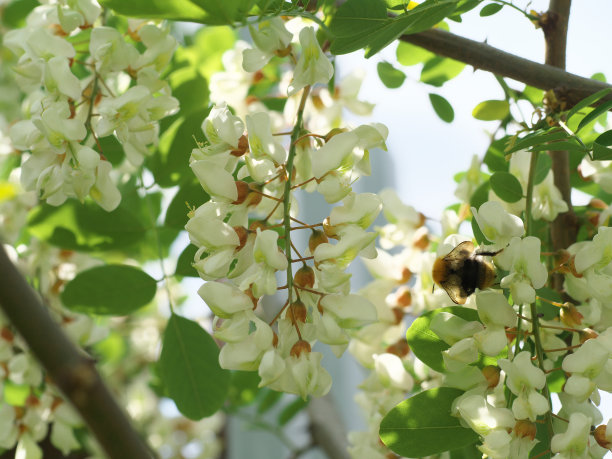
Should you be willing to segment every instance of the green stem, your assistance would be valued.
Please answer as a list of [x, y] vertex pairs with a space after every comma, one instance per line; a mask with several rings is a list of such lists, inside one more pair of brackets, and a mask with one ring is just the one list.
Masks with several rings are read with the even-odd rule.
[[[530, 236], [533, 230], [532, 221], [532, 208], [534, 181], [536, 166], [539, 152], [532, 152], [530, 162], [526, 198], [525, 221], [526, 219], [526, 235]], [[532, 325], [532, 333], [534, 337], [536, 354], [539, 368], [544, 372], [544, 365], [543, 348], [541, 340], [539, 319], [536, 305], [534, 301], [530, 306]], [[551, 437], [553, 432], [552, 419], [552, 405], [550, 393], [547, 381], [542, 390], [543, 394], [547, 399], [551, 408], [545, 415], [546, 423]]]
[[291, 221], [290, 210], [293, 164], [296, 151], [296, 141], [300, 135], [303, 127], [303, 114], [306, 101], [310, 92], [310, 86], [306, 86], [303, 91], [301, 100], [297, 112], [297, 119], [291, 135], [291, 140], [288, 157], [286, 165], [286, 179], [283, 198], [283, 219], [285, 235], [285, 251], [288, 264], [287, 271], [287, 278], [288, 300], [289, 304], [292, 304], [293, 282], [292, 272]]
[[501, 4], [506, 5], [517, 10], [527, 18], [532, 21], [536, 21], [540, 18], [529, 13], [528, 13], [510, 2], [503, 0], [492, 0], [495, 1]]
[[526, 234], [527, 236], [531, 235], [532, 227], [532, 209], [533, 193], [535, 172], [538, 156], [538, 152], [532, 152], [530, 162], [526, 196], [525, 220], [526, 226]]

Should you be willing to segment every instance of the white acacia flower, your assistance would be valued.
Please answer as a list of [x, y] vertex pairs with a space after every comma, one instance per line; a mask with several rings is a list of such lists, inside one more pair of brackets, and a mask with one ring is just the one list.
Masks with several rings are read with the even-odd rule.
[[490, 242], [494, 243], [496, 248], [502, 248], [506, 246], [512, 238], [521, 236], [525, 233], [523, 223], [520, 218], [505, 211], [502, 205], [496, 201], [487, 201], [477, 210], [472, 207], [472, 213], [478, 224], [483, 234]]
[[125, 42], [124, 38], [116, 28], [101, 26], [92, 29], [89, 47], [90, 53], [95, 62], [96, 70], [103, 75], [109, 72], [116, 72], [126, 69], [139, 58], [139, 53], [133, 46]]
[[286, 28], [283, 20], [279, 17], [275, 17], [259, 22], [255, 25], [249, 25], [249, 29], [255, 48], [243, 50], [243, 60], [242, 65], [245, 71], [252, 72], [259, 70], [267, 64], [277, 51], [281, 51], [287, 48], [291, 42], [293, 35]]
[[272, 389], [299, 395], [304, 398], [310, 395], [317, 397], [325, 395], [331, 387], [332, 381], [331, 376], [321, 365], [322, 354], [318, 352], [302, 352], [299, 357], [291, 356], [285, 359], [285, 372], [277, 379], [268, 386]]
[[293, 79], [288, 89], [288, 95], [290, 96], [306, 86], [318, 83], [327, 84], [333, 75], [334, 70], [332, 64], [322, 51], [316, 38], [314, 28], [310, 27], [306, 27], [299, 33], [299, 38], [302, 49], [298, 62], [294, 71]]
[[371, 323], [375, 321], [377, 317], [375, 306], [368, 300], [362, 296], [353, 294], [345, 295], [335, 294], [333, 295], [327, 295], [321, 299], [320, 304], [323, 309], [325, 314], [329, 313], [335, 318], [338, 325], [343, 328], [357, 328]]
[[517, 397], [513, 403], [512, 410], [516, 419], [529, 419], [534, 422], [538, 416], [546, 413], [550, 408], [548, 401], [543, 395], [537, 392], [537, 389], [541, 389], [547, 381], [544, 372], [532, 364], [530, 352], [524, 351], [516, 355], [512, 361], [505, 359], [501, 359], [497, 362], [500, 367], [506, 374], [506, 385]]
[[468, 424], [470, 428], [480, 435], [485, 436], [494, 431], [502, 429], [504, 430], [513, 428], [515, 424], [515, 419], [511, 411], [506, 408], [497, 408], [490, 404], [483, 395], [479, 395], [466, 393], [465, 395], [458, 398], [454, 403], [453, 411], [460, 415], [462, 420]]
[[249, 310], [252, 310], [254, 305], [250, 297], [235, 286], [229, 283], [211, 281], [205, 283], [199, 288], [198, 293], [215, 315], [224, 318], [228, 318], [237, 312]]
[[337, 206], [332, 209], [329, 220], [332, 226], [337, 226], [349, 224], [355, 224], [359, 226], [363, 229], [367, 229], [376, 218], [382, 209], [382, 204], [379, 197], [375, 194], [371, 193], [350, 193], [344, 200], [342, 206]]
[[568, 212], [568, 205], [563, 199], [559, 190], [554, 184], [554, 179], [552, 169], [543, 181], [534, 187], [532, 213], [533, 219], [538, 219], [542, 218], [549, 221], [553, 221], [559, 213]]
[[582, 413], [577, 412], [570, 414], [569, 423], [565, 432], [554, 435], [551, 441], [551, 449], [553, 453], [557, 453], [553, 457], [556, 459], [568, 459], [582, 457], [587, 457], [587, 453], [589, 445], [590, 439], [591, 419]]
[[480, 171], [481, 163], [480, 159], [478, 155], [473, 155], [470, 166], [466, 172], [465, 175], [458, 184], [454, 194], [459, 199], [463, 202], [469, 203], [473, 193], [482, 182], [481, 173]]
[[249, 327], [247, 327], [247, 335], [240, 341], [230, 342], [222, 347], [219, 356], [219, 362], [222, 368], [229, 369], [247, 371], [254, 371], [258, 369], [261, 359], [266, 352], [272, 348], [273, 332], [269, 325], [251, 313], [249, 318], [250, 322]]
[[388, 353], [384, 353], [382, 354], [374, 355], [374, 369], [379, 380], [384, 386], [402, 390], [408, 392], [414, 387], [414, 381], [411, 375], [406, 370], [400, 358], [396, 355]]
[[472, 336], [476, 333], [483, 330], [483, 325], [477, 321], [468, 321], [456, 315], [443, 311], [434, 316], [430, 324], [430, 329], [444, 341], [448, 344], [452, 345], [464, 339]]
[[510, 273], [501, 280], [501, 286], [504, 288], [509, 288], [512, 295], [513, 302], [516, 304], [529, 304], [535, 302], [535, 290], [544, 286], [548, 277], [548, 273], [546, 267], [540, 260], [540, 251], [541, 243], [539, 239], [533, 236], [529, 236], [522, 239], [515, 237], [511, 240], [509, 245], [500, 254], [496, 256], [496, 262], [504, 269]]
[[466, 366], [478, 360], [478, 348], [476, 340], [472, 337], [467, 337], [455, 343], [448, 349], [442, 352], [445, 368], [451, 372], [460, 371]]

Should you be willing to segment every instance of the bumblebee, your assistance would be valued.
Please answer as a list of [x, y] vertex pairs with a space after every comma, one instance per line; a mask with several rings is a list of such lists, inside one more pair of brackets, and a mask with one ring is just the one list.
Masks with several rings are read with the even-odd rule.
[[437, 258], [433, 266], [432, 275], [434, 282], [445, 290], [454, 303], [464, 305], [468, 296], [475, 292], [476, 288], [485, 289], [494, 284], [496, 277], [496, 271], [494, 266], [491, 262], [484, 259], [485, 256], [496, 256], [501, 250], [494, 252], [475, 252], [474, 244], [470, 241], [466, 241], [459, 244], [446, 256]]

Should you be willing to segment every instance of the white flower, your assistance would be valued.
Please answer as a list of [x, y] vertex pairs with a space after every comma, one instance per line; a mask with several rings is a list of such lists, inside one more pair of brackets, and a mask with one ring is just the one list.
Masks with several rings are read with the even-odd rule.
[[475, 362], [478, 358], [478, 349], [477, 344], [474, 338], [470, 337], [461, 340], [455, 343], [448, 349], [442, 352], [442, 354], [445, 366], [450, 372], [461, 371], [465, 366]]
[[76, 101], [80, 100], [81, 92], [81, 88], [80, 81], [70, 70], [67, 59], [62, 57], [57, 56], [50, 59], [44, 66], [44, 81], [46, 88], [49, 92], [62, 94]]
[[530, 352], [524, 351], [516, 355], [512, 361], [505, 359], [501, 359], [497, 362], [500, 367], [506, 374], [506, 385], [517, 397], [513, 403], [512, 410], [516, 419], [529, 419], [534, 422], [538, 416], [546, 413], [550, 408], [547, 399], [541, 394], [536, 391], [536, 389], [541, 389], [547, 381], [543, 371], [532, 364]]
[[533, 219], [538, 219], [542, 218], [546, 220], [551, 221], [555, 219], [559, 213], [568, 212], [568, 205], [563, 199], [559, 190], [554, 184], [554, 179], [552, 169], [543, 181], [534, 187], [532, 213]]
[[469, 203], [473, 193], [478, 187], [482, 181], [480, 169], [481, 163], [478, 155], [473, 155], [469, 169], [466, 171], [465, 175], [458, 184], [454, 194], [459, 199], [463, 202]]
[[89, 47], [91, 56], [94, 58], [97, 71], [102, 74], [124, 70], [132, 64], [136, 62], [139, 56], [138, 52], [133, 46], [126, 43], [119, 31], [111, 27], [100, 26], [92, 29]]
[[481, 395], [466, 394], [455, 401], [454, 409], [469, 426], [473, 430], [480, 435], [485, 436], [495, 430], [502, 429], [512, 429], [515, 423], [515, 419], [511, 411], [506, 408], [497, 408], [488, 403], [485, 397]]
[[210, 308], [214, 314], [220, 317], [230, 317], [237, 312], [253, 309], [253, 303], [250, 297], [232, 284], [212, 281], [202, 285], [197, 292]]
[[516, 237], [511, 240], [509, 246], [504, 249], [496, 258], [497, 263], [504, 269], [511, 272], [500, 281], [503, 288], [510, 288], [514, 304], [527, 304], [535, 302], [535, 290], [543, 287], [548, 277], [548, 273], [545, 265], [540, 260], [540, 249], [541, 243], [539, 239], [533, 236], [529, 236], [522, 239]]
[[513, 237], [521, 236], [525, 233], [523, 223], [520, 218], [505, 211], [501, 204], [495, 201], [488, 201], [481, 205], [480, 209], [472, 208], [472, 212], [483, 234], [489, 241], [494, 243], [496, 248], [504, 248]]
[[340, 327], [345, 328], [354, 328], [366, 325], [375, 321], [377, 317], [376, 313], [376, 309], [372, 303], [362, 296], [353, 294], [345, 295], [333, 294], [335, 295], [327, 295], [321, 299], [320, 304], [326, 314], [328, 313], [333, 316]]
[[569, 459], [573, 458], [586, 457], [590, 439], [591, 419], [579, 412], [570, 414], [569, 423], [565, 432], [554, 435], [551, 441], [551, 449], [553, 453], [557, 453], [553, 458], [560, 459]]
[[338, 226], [346, 224], [355, 224], [366, 230], [376, 218], [382, 209], [382, 205], [378, 195], [371, 193], [359, 193], [361, 194], [350, 193], [344, 200], [342, 206], [337, 206], [332, 209], [329, 220], [332, 226]]
[[318, 43], [315, 35], [314, 28], [310, 27], [305, 27], [300, 33], [299, 37], [302, 51], [295, 69], [293, 79], [289, 87], [288, 95], [292, 95], [306, 86], [318, 83], [327, 84], [331, 78], [334, 72], [332, 64], [322, 51]]
[[255, 25], [249, 25], [249, 30], [256, 48], [243, 50], [243, 60], [242, 65], [245, 71], [250, 72], [254, 72], [260, 69], [274, 56], [277, 51], [282, 51], [288, 47], [293, 36], [286, 28], [283, 20], [279, 17], [275, 17], [261, 22]]
[[406, 370], [400, 358], [394, 354], [384, 353], [378, 355], [374, 355], [374, 368], [380, 382], [386, 387], [390, 387], [402, 390], [408, 392], [413, 388], [414, 380]]

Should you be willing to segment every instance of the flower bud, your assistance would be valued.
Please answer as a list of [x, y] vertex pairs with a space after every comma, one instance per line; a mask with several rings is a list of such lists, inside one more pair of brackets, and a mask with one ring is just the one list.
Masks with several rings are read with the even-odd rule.
[[309, 343], [307, 341], [303, 340], [299, 340], [299, 341], [295, 343], [292, 347], [290, 351], [290, 355], [296, 357], [300, 357], [301, 353], [305, 353], [307, 354], [311, 352], [311, 347]]
[[570, 303], [566, 303], [562, 309], [561, 307], [560, 317], [562, 322], [571, 328], [576, 328], [582, 324], [583, 315], [580, 313], [574, 305]]
[[606, 435], [607, 427], [604, 423], [594, 429], [593, 435], [598, 444], [602, 447], [608, 449], [612, 446], [612, 443], [607, 439]]
[[293, 323], [299, 322], [304, 323], [306, 322], [307, 312], [307, 308], [301, 300], [297, 300], [290, 305], [287, 310], [286, 317], [288, 319]]
[[324, 232], [320, 230], [313, 230], [308, 243], [310, 252], [313, 253], [318, 245], [329, 242], [328, 238]]
[[412, 277], [413, 273], [406, 267], [404, 267], [402, 268], [401, 277], [398, 283], [400, 283], [404, 284], [409, 282]]
[[315, 278], [314, 270], [308, 265], [304, 265], [298, 269], [294, 276], [294, 282], [298, 287], [311, 288], [314, 286]]

